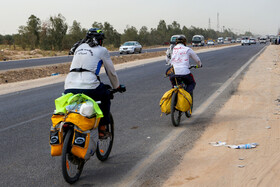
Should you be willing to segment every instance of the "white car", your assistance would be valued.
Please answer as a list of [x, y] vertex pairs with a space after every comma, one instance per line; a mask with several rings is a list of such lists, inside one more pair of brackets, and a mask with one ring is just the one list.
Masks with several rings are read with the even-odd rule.
[[125, 53], [129, 54], [130, 53], [136, 53], [136, 52], [140, 53], [142, 52], [142, 48], [141, 44], [136, 41], [127, 41], [129, 42], [125, 42], [124, 44], [120, 46], [119, 50], [120, 54]]
[[236, 41], [236, 43], [241, 43], [241, 38], [237, 38]]
[[256, 44], [256, 39], [254, 38], [250, 38], [250, 44]]
[[245, 36], [243, 38], [242, 36], [241, 45], [250, 45], [251, 44], [250, 41], [249, 37]]
[[207, 45], [214, 45], [214, 41], [212, 40], [208, 40], [207, 43]]

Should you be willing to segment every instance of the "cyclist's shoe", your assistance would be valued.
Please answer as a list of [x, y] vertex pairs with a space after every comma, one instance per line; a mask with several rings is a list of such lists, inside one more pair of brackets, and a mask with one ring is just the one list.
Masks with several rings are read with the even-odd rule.
[[110, 137], [110, 132], [107, 132], [106, 127], [106, 125], [100, 125], [98, 130], [99, 132], [99, 139], [108, 139], [106, 138]]
[[186, 117], [189, 118], [190, 118], [192, 113], [191, 109], [186, 112], [185, 113]]

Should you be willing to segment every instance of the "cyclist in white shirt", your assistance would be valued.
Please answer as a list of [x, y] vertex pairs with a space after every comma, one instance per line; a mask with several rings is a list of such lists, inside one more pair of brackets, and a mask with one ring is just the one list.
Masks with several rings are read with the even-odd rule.
[[193, 98], [193, 91], [196, 85], [196, 83], [192, 74], [189, 69], [190, 65], [190, 58], [192, 58], [196, 63], [198, 68], [203, 66], [200, 59], [194, 51], [190, 48], [186, 46], [186, 37], [182, 35], [176, 39], [176, 45], [173, 49], [173, 51], [170, 62], [170, 65], [172, 65], [174, 70], [174, 75], [170, 77], [170, 80], [173, 86], [176, 85], [176, 80], [179, 81], [183, 82], [187, 86], [184, 88]]
[[113, 88], [118, 90], [119, 92], [123, 92], [126, 90], [125, 86], [119, 84], [119, 80], [109, 53], [105, 47], [102, 47], [103, 41], [105, 37], [103, 32], [96, 28], [91, 28], [87, 33], [86, 38], [76, 43], [71, 49], [69, 53], [74, 55], [70, 68], [70, 72], [66, 78], [64, 87], [65, 89], [64, 93], [72, 93], [74, 94], [83, 93], [95, 100], [101, 101], [100, 107], [104, 115], [100, 122], [100, 131], [104, 131], [104, 128], [110, 121], [109, 115], [110, 111], [110, 93], [105, 85], [100, 81], [99, 76], [100, 69], [103, 64], [105, 69]]

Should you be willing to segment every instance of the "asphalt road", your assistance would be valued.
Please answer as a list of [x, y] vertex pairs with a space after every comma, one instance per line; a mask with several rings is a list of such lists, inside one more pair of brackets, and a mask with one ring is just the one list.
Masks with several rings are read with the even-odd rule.
[[[38, 66], [54, 64], [62, 63], [71, 62], [73, 58], [73, 56], [60, 56], [58, 57], [52, 57], [36, 59], [17, 60], [11, 61], [0, 61], [0, 70], [10, 70], [18, 68], [26, 68], [34, 66]], [[154, 48], [152, 49], [143, 49], [142, 52], [143, 53], [149, 52], [166, 51], [166, 48]], [[113, 56], [120, 56], [119, 52], [115, 52], [117, 51], [113, 52], [110, 52], [110, 55]], [[125, 55], [127, 54], [122, 54]]]
[[[161, 116], [159, 101], [165, 91], [170, 89], [170, 81], [163, 76], [166, 68], [164, 60], [118, 71], [120, 82], [126, 85], [128, 92], [115, 94], [111, 109], [115, 122], [115, 142], [109, 160], [103, 163], [99, 161], [96, 157], [92, 157], [86, 164], [81, 177], [76, 185], [80, 186], [122, 186], [130, 180], [136, 186], [144, 185], [151, 186], [157, 186], [166, 179], [168, 174], [178, 163], [183, 154], [190, 149], [195, 141], [203, 131], [213, 114], [227, 97], [219, 98], [215, 105], [209, 107], [208, 111], [200, 119], [191, 123], [186, 120], [178, 129], [184, 130], [183, 134], [155, 160], [145, 160], [157, 150], [160, 143], [166, 139], [175, 128], [171, 123], [170, 116]], [[63, 91], [63, 83], [51, 85], [0, 96], [0, 114], [1, 118], [0, 125], [0, 145], [2, 149], [0, 157], [0, 186], [68, 186], [62, 176], [60, 157], [50, 157], [49, 134], [51, 122], [50, 118], [54, 108], [54, 99], [60, 96]], [[197, 84], [194, 94], [194, 111], [244, 64], [265, 46], [257, 44], [249, 46], [238, 46], [199, 54], [204, 68], [192, 70]], [[102, 82], [109, 83], [108, 79], [102, 74]], [[141, 167], [144, 163], [148, 163], [149, 167], [145, 170]]]

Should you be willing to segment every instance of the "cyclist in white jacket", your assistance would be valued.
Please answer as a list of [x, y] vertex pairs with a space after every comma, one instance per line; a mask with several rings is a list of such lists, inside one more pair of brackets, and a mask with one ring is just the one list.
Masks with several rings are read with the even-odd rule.
[[76, 94], [79, 93], [83, 93], [95, 100], [101, 101], [100, 107], [104, 115], [100, 122], [100, 132], [104, 131], [106, 124], [110, 123], [109, 112], [110, 114], [110, 93], [104, 84], [100, 81], [99, 76], [100, 69], [103, 64], [105, 69], [111, 83], [112, 87], [120, 92], [126, 91], [125, 86], [119, 84], [119, 80], [117, 75], [112, 61], [109, 54], [108, 50], [104, 47], [102, 47], [103, 41], [105, 37], [102, 31], [96, 28], [91, 28], [87, 33], [86, 38], [76, 43], [71, 49], [69, 53], [74, 55], [70, 68], [70, 72], [66, 78], [64, 87], [65, 89], [64, 93], [72, 93]]
[[196, 85], [196, 83], [192, 74], [189, 69], [190, 65], [190, 58], [192, 58], [197, 64], [197, 68], [202, 67], [202, 64], [200, 59], [194, 51], [190, 48], [186, 46], [186, 37], [182, 35], [176, 39], [176, 45], [173, 49], [173, 52], [171, 58], [170, 63], [173, 67], [174, 71], [174, 75], [170, 77], [170, 80], [173, 86], [176, 85], [176, 81], [179, 82], [183, 82], [187, 86], [184, 88], [193, 98], [193, 91]]

